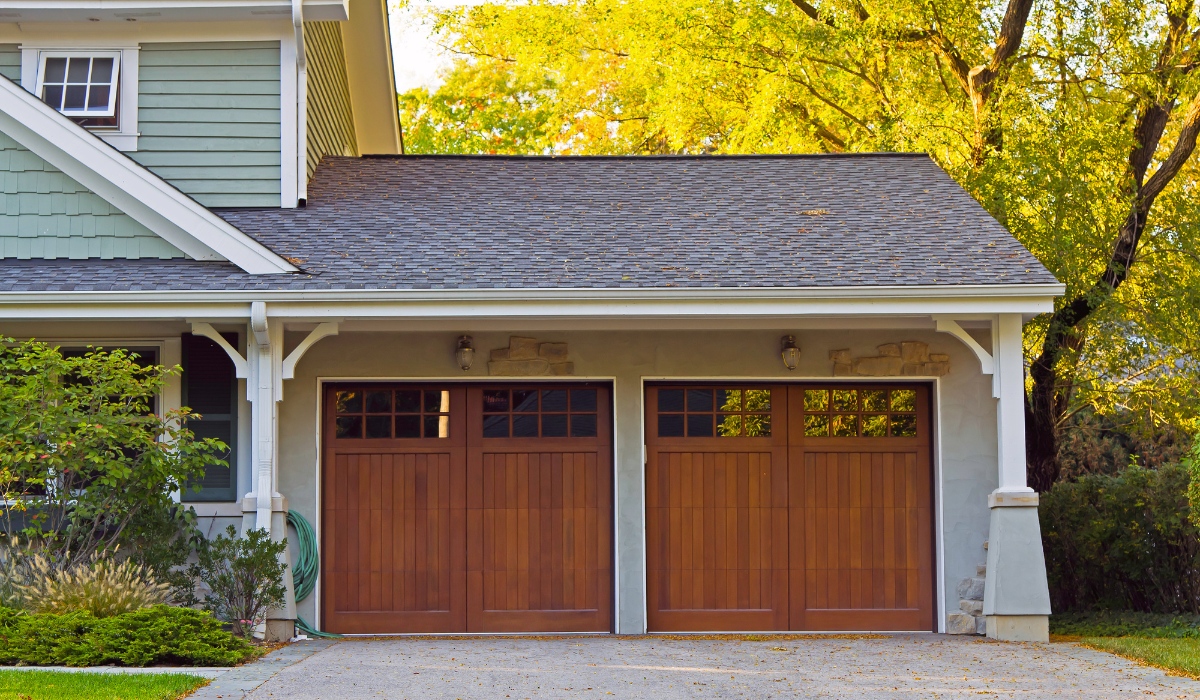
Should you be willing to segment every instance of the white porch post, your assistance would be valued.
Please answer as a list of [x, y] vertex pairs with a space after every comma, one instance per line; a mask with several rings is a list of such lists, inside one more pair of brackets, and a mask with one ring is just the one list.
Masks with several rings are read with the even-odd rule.
[[1000, 314], [993, 325], [995, 368], [998, 391], [997, 422], [999, 470], [998, 488], [989, 496], [990, 522], [983, 612], [986, 618], [987, 637], [1015, 641], [1047, 641], [1050, 604], [1038, 513], [1038, 494], [1028, 487], [1026, 479], [1023, 352], [1022, 341], [1022, 319], [1020, 314]]

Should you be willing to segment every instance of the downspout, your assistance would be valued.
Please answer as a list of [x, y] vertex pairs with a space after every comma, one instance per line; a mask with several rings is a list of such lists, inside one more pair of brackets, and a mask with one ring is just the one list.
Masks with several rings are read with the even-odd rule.
[[292, 14], [295, 36], [296, 58], [296, 146], [297, 206], [301, 207], [305, 206], [307, 195], [307, 148], [306, 143], [307, 67], [302, 0], [291, 0]]

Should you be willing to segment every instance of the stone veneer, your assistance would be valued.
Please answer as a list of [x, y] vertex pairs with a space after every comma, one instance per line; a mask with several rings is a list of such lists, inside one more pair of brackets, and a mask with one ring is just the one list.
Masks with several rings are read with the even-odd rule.
[[568, 360], [568, 343], [556, 342], [542, 342], [534, 338], [515, 336], [510, 336], [508, 347], [491, 350], [488, 365], [489, 374], [495, 376], [564, 376], [574, 374], [574, 363]]
[[878, 346], [878, 356], [852, 358], [849, 349], [830, 350], [829, 357], [833, 364], [833, 376], [944, 376], [950, 372], [949, 354], [929, 353], [928, 344], [920, 341], [905, 341], [898, 343], [889, 343]]

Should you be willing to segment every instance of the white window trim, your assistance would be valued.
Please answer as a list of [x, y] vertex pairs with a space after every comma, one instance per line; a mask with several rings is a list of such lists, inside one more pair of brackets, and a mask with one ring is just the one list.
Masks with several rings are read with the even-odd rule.
[[[41, 51], [39, 55], [38, 78], [34, 94], [44, 99], [43, 95], [46, 85], [46, 67], [49, 59], [64, 58], [62, 59], [83, 58], [92, 60], [110, 58], [113, 62], [113, 69], [107, 84], [110, 88], [117, 87], [116, 91], [110, 90], [107, 104], [102, 114], [85, 108], [80, 110], [59, 109], [63, 115], [74, 118], [102, 117], [119, 118], [118, 107], [120, 102], [118, 93], [121, 82], [121, 55], [119, 51]], [[64, 78], [64, 87], [69, 78], [69, 72]], [[91, 85], [90, 78], [86, 83]]]
[[107, 46], [91, 48], [75, 47], [64, 48], [56, 46], [32, 46], [24, 43], [21, 47], [22, 55], [22, 66], [21, 83], [23, 88], [40, 99], [41, 71], [45, 57], [80, 56], [112, 56], [118, 58], [118, 99], [117, 106], [118, 128], [89, 130], [94, 134], [118, 150], [130, 152], [138, 151], [138, 116], [139, 46]]

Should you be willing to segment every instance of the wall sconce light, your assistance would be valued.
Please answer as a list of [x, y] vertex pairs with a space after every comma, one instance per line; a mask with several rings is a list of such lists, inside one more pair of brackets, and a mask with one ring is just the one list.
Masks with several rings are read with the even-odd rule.
[[458, 338], [455, 354], [456, 361], [462, 370], [466, 371], [470, 369], [473, 363], [475, 352], [473, 345], [473, 337], [464, 335]]
[[781, 355], [784, 363], [788, 370], [793, 371], [797, 368], [800, 355], [800, 350], [795, 341], [795, 337], [791, 335], [786, 335], [781, 338]]

